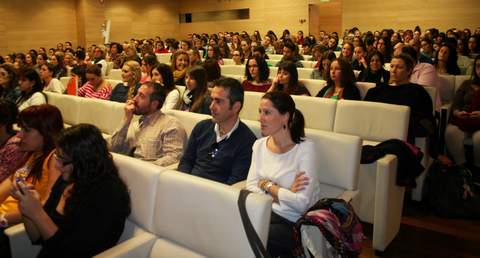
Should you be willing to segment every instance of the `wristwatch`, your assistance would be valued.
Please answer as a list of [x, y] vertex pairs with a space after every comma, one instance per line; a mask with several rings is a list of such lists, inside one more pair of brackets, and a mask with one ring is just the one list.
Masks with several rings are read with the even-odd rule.
[[7, 228], [9, 226], [8, 221], [5, 217], [5, 213], [1, 212], [3, 213], [0, 213], [0, 228]]
[[274, 184], [274, 183], [270, 181], [266, 184], [265, 188], [265, 192], [268, 193], [269, 193], [270, 189]]

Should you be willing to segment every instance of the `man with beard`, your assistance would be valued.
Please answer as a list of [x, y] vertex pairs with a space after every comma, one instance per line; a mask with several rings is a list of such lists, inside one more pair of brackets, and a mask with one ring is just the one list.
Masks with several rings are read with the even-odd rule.
[[[124, 154], [162, 166], [168, 166], [179, 162], [186, 139], [186, 133], [184, 128], [176, 118], [164, 114], [160, 110], [166, 97], [166, 93], [163, 87], [159, 83], [145, 82], [138, 90], [137, 94], [133, 99], [126, 102], [124, 120], [121, 128], [114, 133], [111, 139], [111, 150], [114, 152]], [[133, 120], [133, 115], [141, 116], [138, 120]]]

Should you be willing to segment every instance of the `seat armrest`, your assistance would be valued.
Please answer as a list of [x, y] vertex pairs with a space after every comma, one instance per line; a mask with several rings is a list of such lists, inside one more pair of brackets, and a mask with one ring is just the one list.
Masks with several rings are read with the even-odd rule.
[[36, 257], [41, 247], [37, 245], [33, 245], [27, 233], [23, 224], [18, 224], [8, 228], [3, 232], [9, 237], [10, 247], [11, 253], [13, 258], [30, 257]]
[[147, 232], [143, 232], [143, 233], [117, 245], [93, 257], [102, 258], [110, 257], [123, 258], [135, 257], [138, 258], [148, 258], [152, 248], [157, 239], [155, 235]]
[[172, 164], [165, 167], [166, 169], [171, 170], [177, 170], [179, 165], [179, 162]]
[[351, 201], [358, 195], [359, 191], [357, 190], [353, 191], [351, 190], [347, 190], [345, 191], [336, 198], [341, 199], [342, 199], [348, 203]]
[[232, 188], [241, 189], [239, 190], [246, 188], [246, 180], [244, 180], [239, 182], [238, 182], [230, 186], [234, 187]]

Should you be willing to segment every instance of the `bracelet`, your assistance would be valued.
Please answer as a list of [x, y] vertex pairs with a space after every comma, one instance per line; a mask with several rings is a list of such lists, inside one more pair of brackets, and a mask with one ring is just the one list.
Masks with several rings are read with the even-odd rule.
[[270, 191], [271, 187], [275, 184], [273, 182], [269, 181], [266, 185], [265, 187], [265, 191], [266, 193], [270, 193]]
[[3, 212], [1, 213], [0, 214], [0, 227], [3, 228], [7, 228], [9, 226], [8, 221], [5, 217], [5, 213]]

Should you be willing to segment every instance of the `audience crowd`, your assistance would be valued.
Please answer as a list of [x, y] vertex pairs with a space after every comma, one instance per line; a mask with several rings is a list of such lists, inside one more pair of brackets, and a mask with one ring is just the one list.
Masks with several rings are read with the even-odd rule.
[[[294, 35], [285, 29], [279, 38], [273, 31], [248, 33], [221, 32], [214, 34], [191, 34], [179, 41], [173, 38], [133, 39], [124, 42], [73, 48], [72, 42], [59, 43], [47, 51], [43, 48], [0, 56], [0, 227], [23, 222], [32, 242], [43, 245], [40, 257], [79, 255], [92, 256], [116, 244], [123, 229], [123, 224], [130, 211], [128, 192], [108, 151], [124, 154], [162, 166], [172, 166], [182, 172], [231, 185], [246, 180], [247, 189], [272, 196], [274, 202], [267, 250], [274, 256], [289, 257], [294, 244], [292, 236], [294, 222], [318, 199], [319, 188], [315, 172], [313, 143], [305, 137], [305, 121], [290, 95], [303, 95], [334, 99], [363, 100], [355, 82], [370, 82], [376, 85], [367, 92], [364, 100], [409, 106], [411, 110], [407, 141], [414, 144], [416, 137], [428, 136], [433, 143], [438, 141], [438, 125], [435, 118], [448, 100], [445, 87], [439, 78], [443, 75], [471, 75], [471, 79], [464, 82], [455, 93], [445, 137], [447, 156], [437, 154], [444, 152], [435, 144], [430, 144], [430, 155], [448, 164], [450, 155], [456, 164], [468, 164], [474, 173], [480, 173], [480, 69], [480, 27], [476, 31], [452, 29], [442, 32], [434, 28], [423, 31], [417, 26], [414, 30], [390, 30], [361, 32], [358, 27], [345, 31], [343, 37], [323, 31], [317, 37], [299, 32]], [[96, 127], [83, 124], [64, 130], [60, 109], [49, 104], [45, 91], [124, 103], [124, 117], [119, 128], [106, 142]], [[259, 107], [259, 119], [263, 138], [257, 140], [253, 132], [238, 118], [244, 103], [244, 91], [264, 92]], [[210, 115], [211, 119], [200, 121], [188, 137], [180, 121], [164, 112], [172, 109]], [[299, 77], [303, 61], [314, 61], [311, 79], [326, 81], [326, 86], [318, 92], [310, 92]], [[236, 65], [246, 67], [243, 81], [222, 76], [221, 69], [228, 58]], [[121, 70], [122, 83], [111, 85], [106, 76], [111, 68]], [[468, 163], [463, 142], [467, 136], [473, 139], [473, 161]], [[268, 55], [282, 55], [276, 74], [269, 79], [272, 63]], [[156, 55], [171, 53], [170, 64], [159, 63]], [[0, 256], [4, 257], [6, 241], [2, 231], [0, 238]], [[425, 87], [437, 88], [437, 98], [432, 100]], [[72, 77], [66, 88], [59, 79], [66, 76]], [[179, 92], [177, 85], [185, 85], [185, 91]]]

